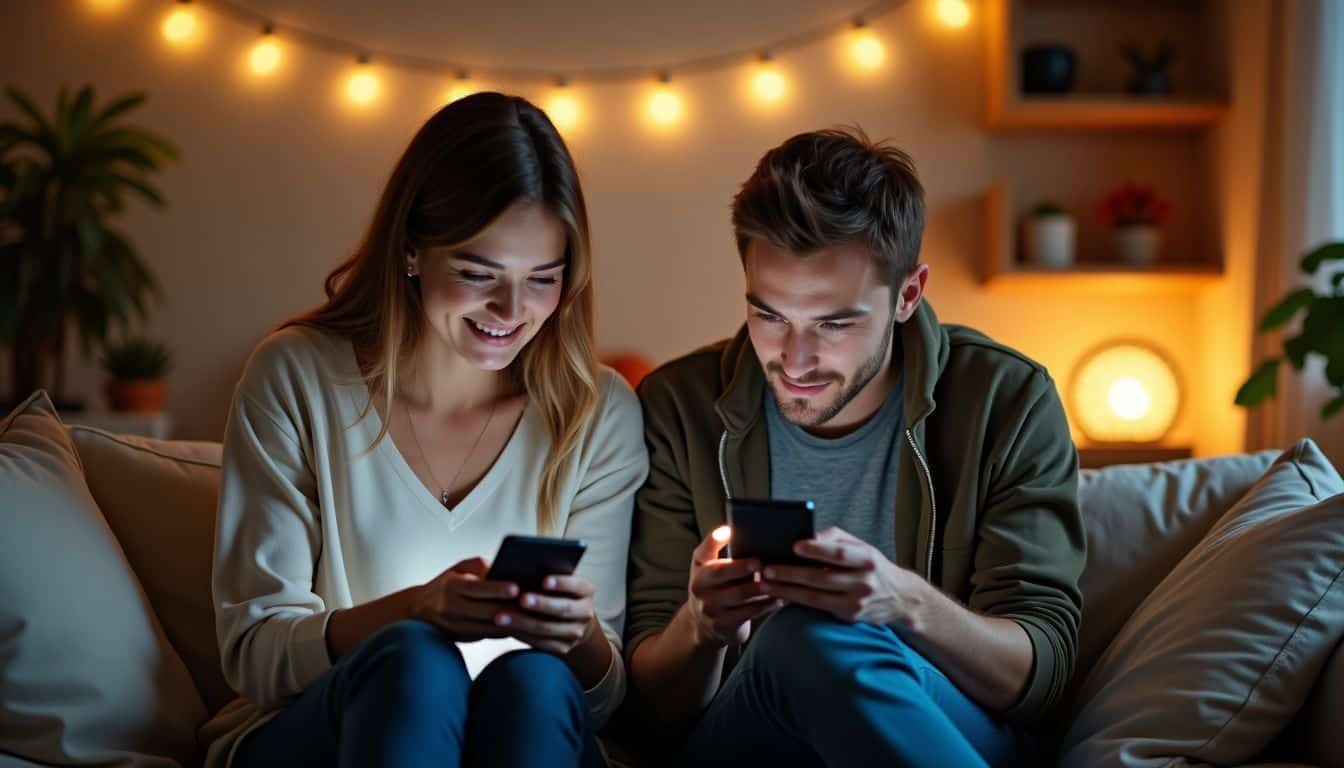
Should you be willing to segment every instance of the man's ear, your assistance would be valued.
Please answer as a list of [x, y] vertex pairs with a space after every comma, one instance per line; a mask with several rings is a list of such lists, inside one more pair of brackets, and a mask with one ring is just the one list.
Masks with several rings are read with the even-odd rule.
[[929, 274], [929, 268], [927, 264], [919, 263], [904, 277], [900, 284], [895, 306], [895, 320], [899, 323], [904, 323], [912, 316], [922, 301]]

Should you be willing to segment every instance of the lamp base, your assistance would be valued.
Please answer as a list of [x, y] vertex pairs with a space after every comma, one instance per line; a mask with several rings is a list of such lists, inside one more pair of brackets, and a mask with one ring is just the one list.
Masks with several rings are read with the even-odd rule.
[[1193, 458], [1193, 451], [1191, 446], [1164, 446], [1140, 443], [1111, 443], [1109, 444], [1096, 444], [1079, 448], [1080, 466], [1086, 469], [1094, 469], [1113, 465], [1161, 462]]

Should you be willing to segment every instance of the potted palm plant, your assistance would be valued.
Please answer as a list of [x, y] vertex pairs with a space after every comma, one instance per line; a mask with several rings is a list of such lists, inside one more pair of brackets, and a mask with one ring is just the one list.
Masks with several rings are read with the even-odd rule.
[[113, 326], [125, 327], [134, 316], [144, 317], [148, 302], [159, 295], [158, 284], [128, 238], [111, 224], [131, 196], [159, 208], [164, 200], [150, 179], [163, 165], [177, 158], [176, 147], [157, 135], [123, 123], [122, 118], [146, 99], [143, 94], [130, 94], [99, 105], [92, 87], [86, 85], [71, 98], [63, 88], [49, 117], [27, 95], [8, 87], [5, 94], [19, 112], [19, 119], [0, 123], [0, 344], [11, 353], [11, 401], [18, 401], [37, 388], [48, 388], [59, 404], [63, 399], [64, 359], [68, 330], [76, 331], [85, 357], [105, 343]]
[[1308, 356], [1320, 356], [1324, 361], [1324, 375], [1334, 395], [1322, 406], [1321, 419], [1325, 420], [1344, 410], [1344, 241], [1324, 243], [1306, 254], [1300, 262], [1300, 271], [1318, 287], [1301, 287], [1289, 293], [1266, 312], [1257, 329], [1262, 334], [1286, 327], [1293, 318], [1305, 310], [1299, 331], [1283, 341], [1283, 357], [1276, 356], [1262, 362], [1237, 392], [1235, 403], [1248, 408], [1276, 396], [1278, 374], [1284, 356], [1296, 371], [1302, 371]]
[[164, 343], [140, 336], [132, 336], [117, 342], [107, 344], [101, 359], [102, 367], [109, 377], [105, 388], [110, 410], [141, 413], [156, 413], [162, 409], [167, 393], [165, 378], [172, 365], [172, 355]]

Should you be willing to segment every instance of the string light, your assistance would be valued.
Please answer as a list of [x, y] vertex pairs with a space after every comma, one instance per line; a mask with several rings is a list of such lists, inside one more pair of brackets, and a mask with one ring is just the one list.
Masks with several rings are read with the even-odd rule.
[[369, 57], [365, 55], [360, 55], [358, 66], [346, 77], [345, 90], [346, 98], [351, 105], [358, 108], [365, 108], [376, 102], [381, 90], [381, 82], [369, 63]]
[[466, 71], [459, 71], [456, 81], [445, 90], [443, 103], [448, 104], [478, 92], [483, 89], [478, 87], [471, 79], [469, 75]]
[[571, 133], [579, 127], [581, 120], [581, 109], [578, 101], [566, 79], [562, 77], [557, 80], [556, 85], [544, 107], [545, 112], [558, 129], [566, 134]]
[[662, 73], [658, 79], [658, 83], [649, 96], [647, 101], [646, 112], [649, 121], [656, 126], [663, 127], [669, 127], [678, 123], [682, 118], [684, 109], [681, 97], [671, 85], [669, 75]]
[[[748, 57], [745, 51], [712, 55], [671, 63], [644, 98], [639, 112], [650, 125], [661, 129], [675, 126], [686, 118], [684, 95], [671, 85], [669, 75], [722, 69]], [[771, 43], [746, 72], [745, 97], [762, 107], [772, 108], [790, 100], [792, 88], [786, 73], [772, 58], [772, 52], [803, 47], [833, 32], [816, 28]], [[865, 22], [910, 0], [879, 0], [861, 11], [836, 52], [844, 54], [849, 68], [857, 72], [873, 72], [888, 64], [889, 53], [884, 42]], [[450, 103], [484, 89], [463, 68], [426, 58], [374, 50], [380, 62], [411, 70], [438, 71], [457, 69], [457, 78], [440, 91], [438, 104]], [[342, 99], [356, 108], [368, 108], [382, 99], [382, 75], [369, 66], [369, 52], [359, 53], [359, 64], [340, 81]], [[163, 19], [160, 33], [174, 47], [185, 48], [200, 42], [207, 30], [192, 0], [179, 0]], [[562, 78], [543, 100], [546, 111], [559, 129], [569, 134], [581, 128], [586, 121], [581, 97]], [[252, 45], [244, 60], [247, 70], [256, 78], [270, 78], [286, 64], [285, 42], [275, 39], [275, 26], [267, 22], [262, 38]], [[970, 24], [972, 10], [968, 0], [922, 0], [941, 24], [958, 29]], [[284, 26], [285, 36], [331, 52], [352, 53], [359, 50], [356, 43], [298, 27]], [[573, 73], [583, 82], [612, 82], [636, 78], [637, 68], [622, 66], [600, 66]], [[210, 0], [209, 5], [226, 9], [231, 16], [263, 22], [266, 17], [233, 0]], [[534, 70], [505, 68], [488, 71], [492, 78], [535, 82], [543, 76]], [[84, 0], [89, 8], [102, 12], [123, 7], [126, 0]]]
[[758, 102], [767, 105], [772, 105], [782, 101], [786, 94], [787, 88], [786, 80], [771, 56], [767, 53], [761, 56], [752, 75], [752, 90]]
[[121, 10], [125, 3], [125, 0], [86, 0], [86, 3], [92, 11], [99, 13], [108, 13]]
[[189, 46], [196, 42], [200, 35], [200, 24], [196, 12], [185, 0], [181, 0], [177, 6], [167, 14], [161, 27], [161, 31], [165, 39], [170, 43], [180, 48]]
[[282, 58], [282, 52], [279, 44], [275, 39], [273, 26], [267, 25], [263, 32], [263, 37], [251, 49], [248, 56], [248, 63], [250, 71], [258, 77], [267, 77], [275, 73], [279, 68]]
[[940, 21], [945, 25], [951, 28], [958, 29], [966, 27], [969, 23], [971, 15], [971, 11], [967, 0], [937, 0], [935, 12]]
[[859, 70], [870, 71], [877, 70], [884, 63], [886, 56], [885, 47], [879, 37], [860, 19], [855, 22], [854, 28], [849, 35], [848, 47], [851, 61]]

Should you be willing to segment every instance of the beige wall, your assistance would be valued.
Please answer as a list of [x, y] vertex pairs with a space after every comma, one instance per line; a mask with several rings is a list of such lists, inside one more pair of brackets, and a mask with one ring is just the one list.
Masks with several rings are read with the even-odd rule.
[[[894, 64], [877, 77], [857, 77], [838, 66], [836, 46], [824, 42], [781, 58], [795, 91], [788, 106], [764, 115], [742, 98], [743, 74], [737, 69], [680, 80], [691, 118], [675, 135], [653, 135], [634, 117], [643, 85], [598, 86], [581, 90], [591, 120], [572, 139], [588, 196], [598, 262], [599, 334], [603, 349], [638, 349], [660, 361], [732, 331], [743, 316], [741, 276], [728, 223], [728, 200], [764, 150], [797, 131], [856, 122], [873, 135], [891, 137], [915, 156], [928, 192], [931, 215], [923, 252], [933, 271], [929, 295], [943, 320], [971, 324], [1043, 361], [1063, 383], [1080, 357], [1096, 342], [1117, 335], [1152, 339], [1179, 361], [1192, 392], [1171, 441], [1196, 444], [1201, 454], [1239, 450], [1244, 427], [1238, 410], [1225, 406], [1248, 367], [1250, 245], [1254, 242], [1255, 168], [1238, 144], [1255, 140], [1263, 108], [1256, 77], [1239, 73], [1234, 89], [1236, 107], [1208, 161], [1221, 171], [1228, 190], [1220, 197], [1232, 269], [1224, 284], [1202, 296], [1111, 296], [983, 290], [974, 279], [985, 237], [980, 197], [996, 176], [1026, 168], [1074, 187], [1081, 172], [1125, 178], [1144, 173], [1166, 189], [1207, 182], [1182, 172], [1197, 140], [1175, 137], [1156, 140], [993, 136], [979, 127], [983, 100], [981, 28], [951, 31], [934, 25], [923, 2], [914, 0], [875, 23]], [[317, 301], [322, 277], [354, 244], [394, 159], [430, 108], [441, 82], [425, 75], [391, 72], [383, 105], [368, 115], [354, 116], [334, 102], [334, 81], [346, 62], [318, 52], [299, 51], [279, 81], [260, 86], [242, 76], [238, 59], [255, 33], [232, 23], [214, 23], [202, 48], [186, 56], [167, 50], [156, 35], [157, 4], [136, 4], [112, 18], [94, 18], [74, 2], [11, 4], [0, 39], [0, 77], [49, 101], [58, 85], [94, 81], [105, 95], [144, 88], [152, 97], [138, 119], [179, 142], [185, 159], [162, 177], [170, 208], [161, 213], [135, 211], [124, 223], [166, 288], [166, 299], [149, 324], [178, 351], [170, 407], [184, 437], [213, 438], [221, 434], [231, 388], [250, 348], [276, 321]], [[1263, 55], [1262, 2], [1231, 3], [1231, 61]], [[97, 372], [84, 364], [74, 368], [74, 389], [96, 393]], [[538, 98], [536, 88], [502, 86]]]

